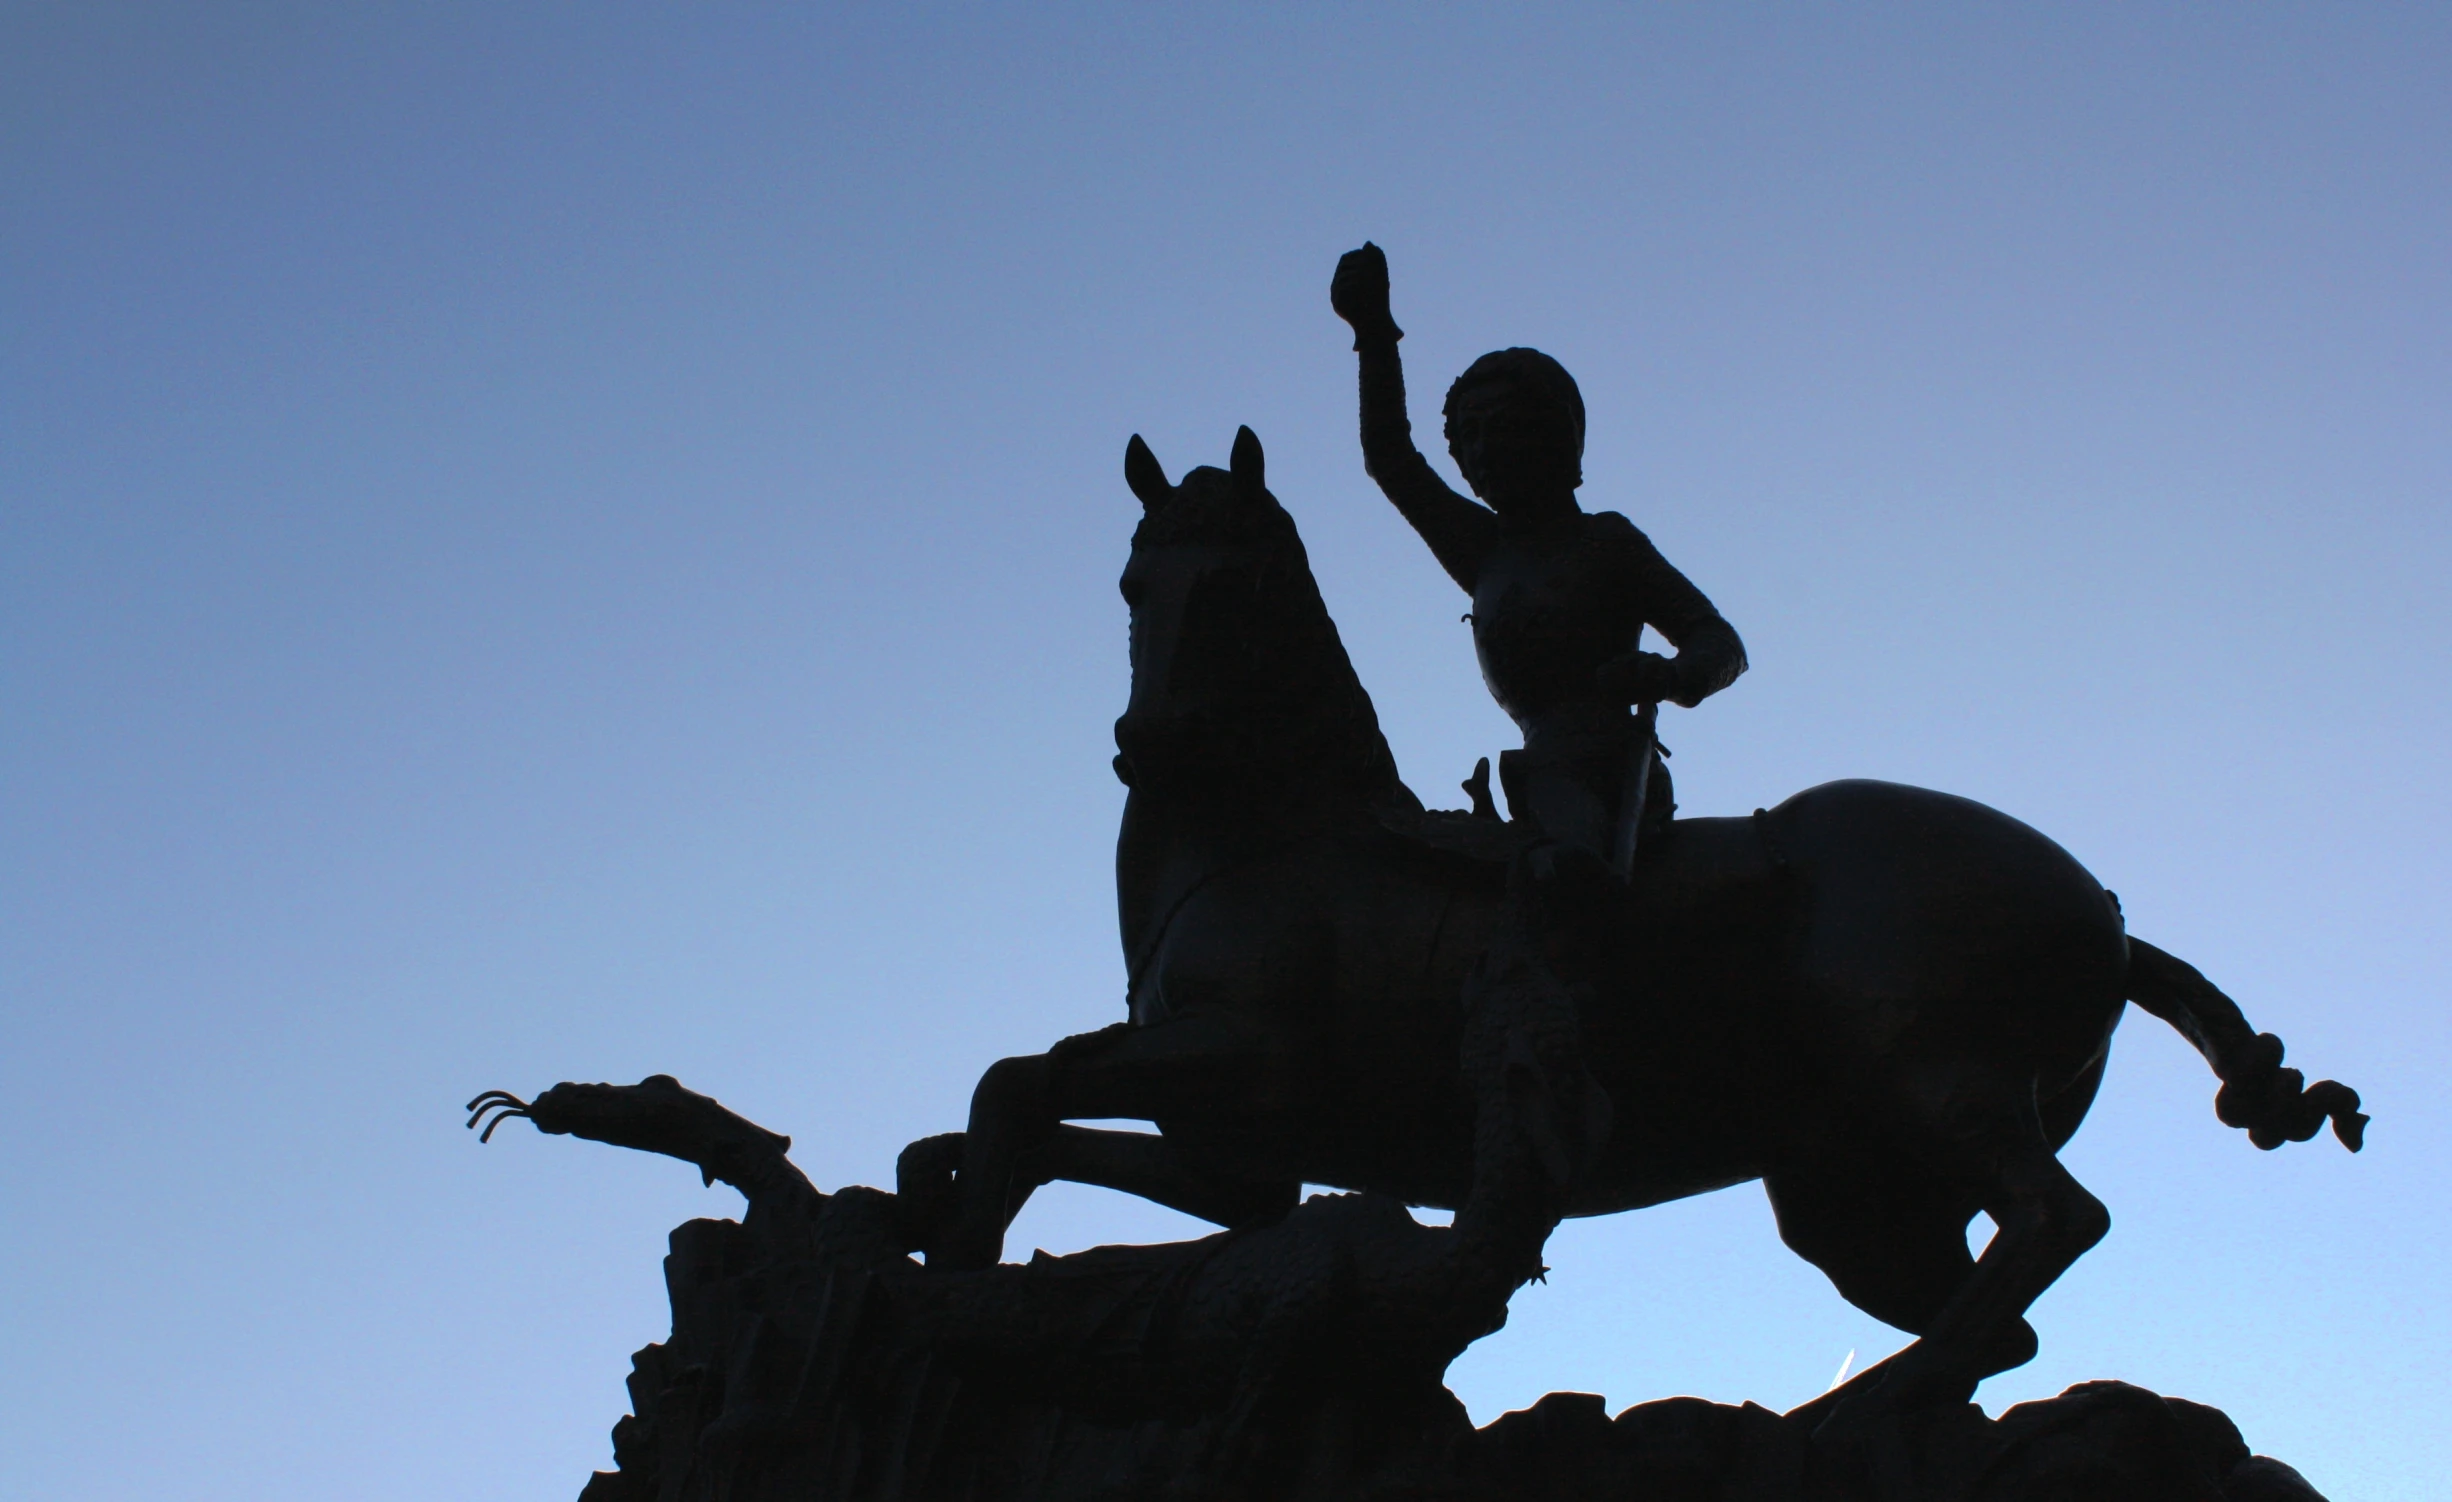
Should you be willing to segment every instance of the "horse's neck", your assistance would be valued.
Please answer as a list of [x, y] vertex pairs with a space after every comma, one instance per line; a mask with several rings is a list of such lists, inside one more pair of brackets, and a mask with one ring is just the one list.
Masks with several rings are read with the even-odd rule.
[[1179, 907], [1217, 875], [1354, 820], [1339, 800], [1222, 805], [1188, 802], [1135, 789], [1127, 798], [1118, 842], [1117, 883], [1119, 925], [1126, 961], [1137, 969]]

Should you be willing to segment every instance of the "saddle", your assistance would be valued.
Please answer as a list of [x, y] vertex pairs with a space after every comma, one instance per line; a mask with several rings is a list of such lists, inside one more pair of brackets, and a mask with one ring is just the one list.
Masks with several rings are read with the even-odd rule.
[[[1769, 826], [1772, 815], [1760, 812], [1750, 817], [1669, 818], [1647, 824], [1633, 864], [1628, 899], [1634, 910], [1654, 922], [1697, 922], [1788, 876], [1788, 863]], [[1542, 839], [1530, 821], [1502, 819], [1486, 802], [1486, 793], [1477, 793], [1475, 810], [1428, 810], [1409, 800], [1375, 810], [1378, 830], [1414, 856], [1456, 870], [1475, 883], [1503, 888], [1511, 862]]]
[[[1474, 804], [1466, 810], [1426, 809], [1407, 789], [1400, 798], [1383, 802], [1373, 809], [1378, 825], [1407, 845], [1429, 854], [1502, 869], [1544, 837], [1530, 818], [1501, 818], [1490, 795], [1490, 762], [1485, 758], [1462, 785]], [[1675, 807], [1662, 748], [1655, 746], [1648, 785], [1644, 790], [1640, 829], [1644, 841], [1658, 840], [1671, 826]], [[1526, 803], [1527, 752], [1501, 752], [1500, 768], [1511, 806]], [[1641, 841], [1637, 842], [1637, 865], [1641, 865]]]
[[1493, 813], [1473, 810], [1432, 810], [1415, 807], [1384, 807], [1376, 811], [1380, 829], [1425, 855], [1492, 868], [1501, 875], [1519, 854], [1540, 842], [1541, 836], [1528, 821], [1506, 820]]

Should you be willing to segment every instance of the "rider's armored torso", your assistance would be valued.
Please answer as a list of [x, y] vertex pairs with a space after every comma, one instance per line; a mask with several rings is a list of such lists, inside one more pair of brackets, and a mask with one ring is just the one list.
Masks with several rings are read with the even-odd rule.
[[[1366, 468], [1456, 582], [1472, 596], [1476, 651], [1486, 684], [1526, 737], [1525, 751], [1500, 758], [1512, 810], [1524, 809], [1548, 837], [1620, 863], [1632, 847], [1619, 806], [1631, 797], [1669, 811], [1665, 777], [1654, 790], [1642, 774], [1654, 755], [1631, 706], [1668, 701], [1690, 707], [1729, 683], [1746, 668], [1742, 644], [1711, 604], [1623, 515], [1581, 512], [1572, 494], [1581, 484], [1584, 409], [1571, 377], [1551, 358], [1529, 349], [1500, 350], [1477, 361], [1449, 392], [1449, 446], [1469, 483], [1492, 500], [1486, 508], [1453, 491], [1412, 445], [1394, 320], [1388, 314], [1384, 257], [1367, 245], [1341, 262], [1331, 302], [1355, 330], [1360, 380], [1360, 428]], [[1643, 627], [1655, 627], [1678, 654], [1672, 661], [1638, 651]]]
[[1602, 666], [1635, 650], [1647, 618], [1684, 615], [1656, 575], [1668, 565], [1623, 515], [1578, 513], [1541, 528], [1499, 533], [1474, 578], [1472, 621], [1476, 651], [1484, 679], [1497, 702], [1528, 735], [1563, 718], [1595, 727], [1609, 720], [1626, 718], [1626, 705], [1609, 701], [1600, 688]]

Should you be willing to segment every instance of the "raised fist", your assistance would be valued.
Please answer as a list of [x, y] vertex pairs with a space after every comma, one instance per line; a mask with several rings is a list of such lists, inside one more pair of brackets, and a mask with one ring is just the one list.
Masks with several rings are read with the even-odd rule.
[[1392, 338], [1402, 336], [1390, 313], [1389, 275], [1385, 255], [1376, 245], [1368, 242], [1341, 257], [1332, 281], [1330, 296], [1333, 310], [1355, 330], [1358, 338], [1380, 335]]

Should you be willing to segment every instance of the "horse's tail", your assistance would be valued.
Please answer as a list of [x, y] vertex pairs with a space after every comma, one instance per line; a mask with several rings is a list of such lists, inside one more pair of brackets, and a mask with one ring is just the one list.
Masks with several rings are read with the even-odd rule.
[[2284, 1045], [2276, 1035], [2255, 1033], [2236, 1004], [2190, 964], [2133, 936], [2128, 937], [2127, 998], [2172, 1026], [2196, 1047], [2223, 1082], [2216, 1100], [2217, 1115], [2226, 1125], [2246, 1129], [2257, 1148], [2271, 1150], [2288, 1141], [2310, 1141], [2329, 1119], [2339, 1140], [2352, 1151], [2360, 1150], [2368, 1117], [2360, 1113], [2358, 1092], [2330, 1079], [2308, 1087], [2300, 1070], [2283, 1067]]

